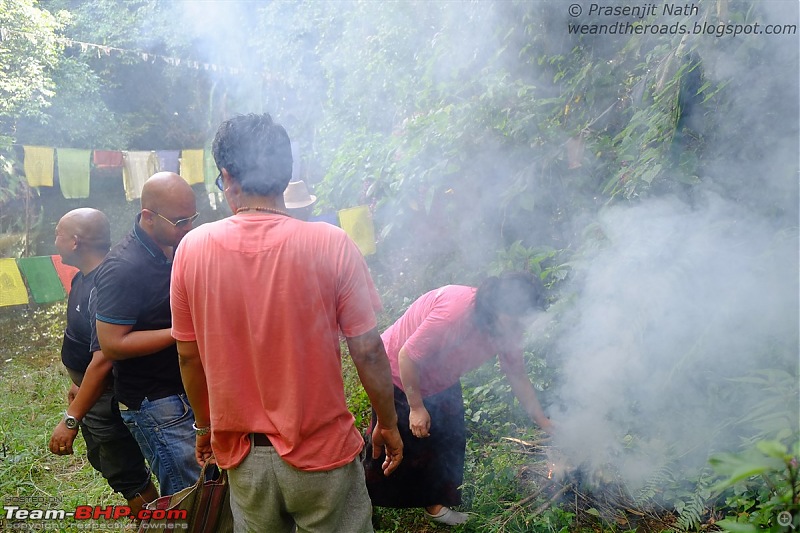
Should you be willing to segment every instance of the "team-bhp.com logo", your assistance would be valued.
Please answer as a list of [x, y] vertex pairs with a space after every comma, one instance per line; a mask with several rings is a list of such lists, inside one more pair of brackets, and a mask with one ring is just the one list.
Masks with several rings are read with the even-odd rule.
[[[80, 521], [105, 519], [112, 520], [129, 519], [172, 522], [187, 519], [187, 510], [179, 509], [166, 510], [158, 509], [153, 510], [143, 509], [135, 514], [129, 506], [94, 506], [84, 505], [76, 507], [75, 512], [55, 509], [24, 509], [14, 505], [3, 505], [6, 520], [27, 521], [64, 520], [68, 518]], [[152, 524], [153, 528], [159, 528], [160, 524]], [[173, 524], [179, 528], [182, 524]]]

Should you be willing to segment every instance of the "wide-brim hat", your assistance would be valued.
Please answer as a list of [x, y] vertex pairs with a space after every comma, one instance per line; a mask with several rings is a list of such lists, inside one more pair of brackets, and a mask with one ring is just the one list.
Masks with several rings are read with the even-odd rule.
[[306, 207], [311, 205], [316, 201], [317, 197], [310, 194], [307, 187], [301, 179], [300, 181], [289, 182], [287, 187], [284, 192], [284, 204], [287, 209], [297, 209]]

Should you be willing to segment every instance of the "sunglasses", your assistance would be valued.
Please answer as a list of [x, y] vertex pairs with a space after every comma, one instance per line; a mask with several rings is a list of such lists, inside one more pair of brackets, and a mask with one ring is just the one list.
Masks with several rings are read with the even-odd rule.
[[222, 174], [221, 170], [218, 176], [215, 181], [215, 183], [217, 187], [220, 191], [224, 191], [223, 186], [222, 175]]
[[169, 223], [176, 228], [184, 228], [192, 224], [192, 223], [199, 215], [198, 211], [192, 216], [185, 218], [179, 219], [173, 222], [173, 221], [157, 212], [150, 210], [152, 212]]

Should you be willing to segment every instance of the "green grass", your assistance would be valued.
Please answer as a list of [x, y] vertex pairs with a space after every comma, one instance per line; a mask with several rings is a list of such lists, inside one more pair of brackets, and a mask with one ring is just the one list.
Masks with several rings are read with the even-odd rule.
[[[3, 339], [3, 345], [0, 349], [0, 378], [2, 382], [3, 397], [0, 412], [0, 500], [4, 505], [17, 505], [22, 509], [41, 509], [72, 511], [79, 505], [126, 505], [125, 501], [110, 489], [103, 478], [88, 463], [82, 438], [75, 439], [75, 455], [62, 457], [49, 453], [48, 444], [52, 430], [59, 421], [66, 406], [66, 396], [70, 382], [60, 362], [60, 350], [64, 303], [32, 310], [4, 310], [0, 319], [0, 335]], [[65, 532], [80, 531], [75, 520], [65, 520], [38, 524], [51, 530]], [[15, 527], [3, 518], [0, 522], [0, 530], [9, 531]]]

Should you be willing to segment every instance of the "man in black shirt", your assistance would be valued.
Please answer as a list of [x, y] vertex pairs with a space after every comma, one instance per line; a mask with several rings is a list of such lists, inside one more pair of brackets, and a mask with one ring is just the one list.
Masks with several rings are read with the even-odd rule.
[[158, 494], [137, 443], [121, 419], [116, 401], [110, 386], [112, 365], [100, 351], [91, 352], [90, 345], [92, 331], [89, 312], [89, 300], [97, 268], [110, 248], [110, 227], [106, 216], [96, 209], [81, 208], [69, 212], [62, 217], [56, 227], [55, 245], [65, 264], [77, 267], [79, 271], [73, 278], [67, 306], [67, 321], [61, 353], [63, 362], [73, 383], [68, 396], [69, 404], [63, 419], [54, 429], [49, 445], [50, 451], [58, 455], [72, 454], [74, 441], [80, 428], [86, 441], [87, 455], [92, 466], [104, 476], [112, 488], [127, 500], [134, 513], [141, 509], [144, 504], [157, 498]]
[[195, 196], [187, 182], [176, 173], [160, 172], [150, 177], [143, 186], [141, 198], [142, 209], [130, 234], [112, 248], [99, 268], [95, 279], [96, 291], [96, 338], [105, 355], [113, 361], [115, 392], [123, 419], [134, 436], [156, 475], [162, 494], [172, 494], [197, 482], [200, 468], [195, 459], [195, 443], [194, 416], [187, 400], [181, 378], [175, 341], [171, 336], [170, 279], [174, 249], [197, 217]]

